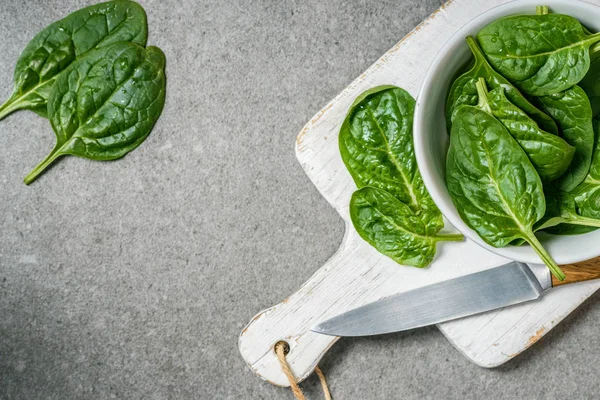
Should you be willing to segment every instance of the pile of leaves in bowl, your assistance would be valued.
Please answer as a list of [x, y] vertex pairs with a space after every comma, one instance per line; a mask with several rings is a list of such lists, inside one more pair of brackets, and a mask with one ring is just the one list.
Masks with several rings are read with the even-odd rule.
[[576, 19], [567, 15], [549, 13], [548, 6], [538, 6], [536, 14], [510, 16], [498, 19], [481, 29], [475, 37], [468, 37], [467, 42], [473, 54], [473, 61], [453, 83], [447, 97], [446, 118], [450, 136], [450, 143], [446, 163], [446, 181], [449, 192], [462, 220], [487, 243], [495, 247], [529, 243], [558, 279], [564, 279], [563, 273], [537, 239], [536, 232], [545, 232], [556, 235], [573, 235], [589, 232], [600, 227], [600, 43], [600, 33], [592, 33]]

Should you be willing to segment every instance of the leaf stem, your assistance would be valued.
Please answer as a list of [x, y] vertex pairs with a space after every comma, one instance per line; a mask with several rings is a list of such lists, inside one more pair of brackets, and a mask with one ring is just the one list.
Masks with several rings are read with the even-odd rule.
[[591, 218], [578, 215], [575, 215], [570, 218], [558, 217], [552, 218], [547, 221], [543, 225], [539, 226], [536, 230], [537, 231], [556, 226], [560, 224], [565, 224], [600, 228], [600, 219]]
[[539, 231], [552, 227], [556, 226], [562, 223], [566, 223], [565, 219], [561, 217], [554, 217], [549, 219], [544, 223], [538, 227], [535, 228], [535, 231]]
[[549, 9], [547, 5], [540, 5], [536, 6], [536, 14], [539, 15], [546, 15], [549, 13]]
[[597, 57], [600, 50], [600, 43], [594, 43], [590, 48], [590, 57], [593, 62]]
[[554, 276], [561, 281], [564, 281], [565, 277], [566, 277], [564, 273], [552, 258], [543, 247], [534, 234], [530, 232], [526, 239], [530, 244], [546, 265]]
[[600, 227], [600, 220], [593, 218], [586, 217], [577, 215], [574, 219], [565, 219], [564, 223], [575, 225], [587, 226], [594, 227]]
[[475, 38], [471, 36], [466, 36], [466, 41], [475, 59], [476, 65], [478, 60], [485, 60], [485, 57], [479, 46], [476, 42]]
[[476, 87], [478, 95], [478, 107], [492, 116], [492, 111], [488, 99], [488, 93], [486, 83], [484, 78], [480, 77], [476, 83]]
[[49, 165], [53, 163], [56, 159], [64, 154], [57, 151], [56, 147], [48, 156], [29, 173], [24, 179], [24, 184], [28, 185], [34, 181]]
[[15, 100], [18, 98], [13, 94], [5, 103], [0, 106], [0, 120], [1, 120], [11, 113], [19, 109], [19, 102]]
[[597, 33], [592, 34], [585, 39], [584, 42], [589, 42], [591, 43], [590, 47], [590, 51], [595, 51], [598, 49], [593, 45], [596, 44], [600, 39], [600, 32], [595, 32]]
[[461, 234], [446, 234], [444, 235], [438, 235], [431, 237], [437, 241], [445, 241], [456, 242], [463, 241], [465, 237]]

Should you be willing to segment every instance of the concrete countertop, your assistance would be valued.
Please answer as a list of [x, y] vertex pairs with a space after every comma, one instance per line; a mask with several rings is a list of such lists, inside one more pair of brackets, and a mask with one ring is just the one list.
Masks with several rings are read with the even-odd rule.
[[[290, 390], [274, 387], [253, 375], [238, 354], [237, 334], [255, 313], [282, 300], [296, 289], [336, 251], [343, 234], [343, 223], [305, 176], [294, 155], [294, 138], [307, 120], [390, 47], [439, 6], [440, 1], [255, 1], [211, 2], [142, 0], [149, 17], [149, 43], [161, 47], [167, 56], [167, 105], [154, 131], [141, 147], [119, 161], [102, 163], [67, 157], [27, 188], [21, 180], [50, 150], [55, 140], [48, 122], [29, 112], [18, 112], [0, 122], [0, 211], [2, 215], [0, 234], [0, 399], [293, 399]], [[594, 296], [532, 349], [495, 371], [482, 369], [465, 360], [434, 327], [379, 337], [339, 341], [321, 363], [335, 399], [366, 399], [595, 398], [600, 393], [598, 334], [600, 327], [600, 296]], [[0, 9], [0, 97], [8, 97], [12, 89], [12, 70], [21, 51], [40, 28], [91, 2], [87, 0], [3, 0]], [[322, 398], [318, 380], [313, 376], [302, 385], [310, 399]]]

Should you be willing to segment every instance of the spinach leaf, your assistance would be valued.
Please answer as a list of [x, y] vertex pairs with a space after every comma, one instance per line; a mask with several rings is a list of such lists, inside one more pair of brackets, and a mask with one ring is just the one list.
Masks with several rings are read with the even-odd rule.
[[147, 37], [146, 14], [141, 6], [132, 1], [118, 0], [94, 5], [78, 10], [65, 18], [50, 25], [37, 34], [29, 43], [19, 58], [14, 73], [14, 87], [13, 94], [0, 108], [0, 119], [18, 109], [30, 109], [46, 117], [46, 104], [56, 76], [78, 58], [90, 50], [95, 48], [109, 45], [121, 41], [129, 41], [145, 46]]
[[359, 96], [350, 108], [339, 134], [339, 146], [342, 158], [358, 188], [370, 186], [385, 190], [410, 207], [410, 209], [424, 220], [430, 234], [435, 234], [444, 226], [441, 213], [431, 198], [425, 187], [418, 169], [414, 153], [412, 130], [415, 101], [405, 90], [391, 86], [380, 86], [367, 91]]
[[541, 96], [560, 92], [578, 83], [587, 73], [590, 63], [589, 47], [600, 40], [600, 34], [587, 35], [579, 21], [571, 16], [556, 14], [546, 14], [544, 15], [518, 15], [501, 18], [484, 27], [477, 35], [478, 42], [491, 65], [500, 73], [526, 94]]
[[536, 226], [536, 230], [543, 230], [551, 234], [572, 235], [586, 233], [594, 230], [600, 227], [600, 219], [585, 217], [578, 214], [575, 200], [571, 193], [558, 190], [554, 191], [546, 191], [546, 213], [543, 219], [539, 221]]
[[488, 102], [493, 115], [500, 121], [525, 152], [543, 181], [552, 181], [563, 175], [569, 167], [574, 155], [575, 149], [559, 136], [545, 132], [525, 113], [508, 100], [501, 86], [488, 93], [485, 87], [485, 82], [481, 77], [477, 87], [481, 98]]
[[585, 92], [589, 99], [592, 109], [592, 115], [597, 117], [600, 113], [600, 51], [592, 54], [592, 58], [588, 72], [578, 84]]
[[544, 232], [554, 235], [559, 235], [570, 236], [583, 234], [591, 232], [597, 230], [598, 228], [592, 226], [580, 225], [574, 225], [567, 223], [561, 223], [558, 225], [543, 229], [543, 233]]
[[588, 174], [582, 183], [569, 192], [553, 189], [546, 190], [546, 197], [548, 205], [554, 202], [555, 206], [547, 209], [543, 224], [537, 229], [544, 229], [548, 232], [554, 234], [578, 234], [588, 232], [595, 229], [600, 226], [600, 121], [594, 118], [594, 125], [595, 139], [596, 144], [590, 169]]
[[523, 239], [528, 242], [556, 277], [562, 280], [565, 276], [534, 235], [532, 226], [543, 217], [545, 212], [545, 203], [542, 183], [536, 171], [524, 152], [502, 124], [489, 113], [489, 106], [482, 100], [480, 107], [462, 106], [455, 111], [447, 159], [446, 176], [447, 186], [451, 197], [463, 221], [476, 232], [487, 243], [495, 247], [504, 247], [519, 239]]
[[448, 94], [446, 106], [446, 121], [449, 132], [452, 121], [452, 115], [455, 110], [462, 105], [477, 105], [478, 99], [476, 84], [479, 78], [484, 78], [491, 89], [502, 87], [508, 99], [516, 106], [522, 110], [534, 120], [539, 126], [543, 130], [554, 134], [558, 134], [558, 129], [554, 121], [547, 115], [532, 104], [507, 80], [501, 75], [493, 69], [486, 59], [474, 38], [469, 36], [466, 40], [474, 57], [474, 63], [471, 69], [454, 81]]
[[100, 48], [92, 51], [72, 64], [57, 78], [48, 102], [48, 115], [57, 138], [57, 144], [48, 157], [25, 178], [25, 183], [29, 184], [46, 168], [60, 156], [71, 155], [96, 160], [110, 160], [120, 158], [141, 144], [149, 134], [161, 113], [165, 98], [165, 57], [161, 50], [155, 47], [144, 48], [136, 44], [127, 42], [120, 42], [113, 45]]
[[589, 221], [581, 225], [600, 227], [600, 178], [588, 176], [585, 181], [568, 194], [573, 198], [578, 214], [583, 217], [596, 220], [596, 222]]
[[600, 119], [596, 117], [593, 121], [595, 136], [595, 145], [593, 157], [589, 172], [584, 181], [569, 193], [574, 199], [579, 214], [585, 217], [600, 219]]
[[590, 103], [583, 89], [577, 86], [573, 87], [562, 92], [546, 96], [537, 97], [536, 99], [542, 109], [555, 119], [560, 129], [562, 137], [571, 145], [575, 147], [575, 154], [567, 172], [560, 178], [556, 182], [558, 188], [564, 191], [569, 191], [573, 189], [584, 180], [590, 168], [594, 143], [594, 132], [592, 122], [592, 112]]
[[362, 238], [382, 253], [400, 264], [423, 268], [430, 264], [434, 257], [436, 250], [436, 243], [440, 241], [463, 241], [463, 236], [459, 234], [453, 235], [429, 235], [427, 227], [421, 218], [414, 213], [410, 208], [388, 192], [377, 188], [365, 187], [353, 193], [350, 203], [350, 214], [354, 227]]

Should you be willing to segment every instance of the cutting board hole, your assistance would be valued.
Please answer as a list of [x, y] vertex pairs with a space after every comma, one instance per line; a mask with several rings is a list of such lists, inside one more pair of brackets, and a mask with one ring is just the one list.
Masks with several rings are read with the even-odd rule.
[[290, 351], [290, 347], [288, 343], [285, 341], [280, 341], [275, 344], [274, 349], [275, 353], [277, 353], [277, 349], [282, 346], [283, 346], [283, 351], [286, 356], [288, 355]]

